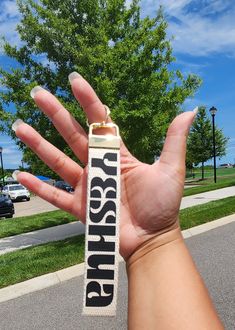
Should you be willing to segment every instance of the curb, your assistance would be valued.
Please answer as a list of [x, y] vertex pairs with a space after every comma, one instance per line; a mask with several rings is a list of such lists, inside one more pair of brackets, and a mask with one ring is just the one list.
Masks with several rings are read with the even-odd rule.
[[22, 282], [0, 289], [0, 303], [6, 301], [17, 298], [26, 294], [41, 290], [49, 287], [63, 282], [82, 275], [84, 272], [84, 263], [73, 266], [51, 273], [47, 274]]
[[206, 232], [210, 230], [215, 229], [224, 225], [226, 225], [230, 223], [235, 222], [235, 214], [234, 214], [215, 220], [204, 224], [189, 228], [191, 229], [182, 230], [183, 237], [186, 239], [193, 236]]
[[[0, 289], [0, 303], [20, 297], [24, 295], [38, 291], [52, 286], [74, 278], [80, 276], [84, 274], [84, 263], [82, 263], [77, 265], [57, 271], [56, 272], [47, 274], [19, 283]], [[235, 214], [207, 223], [182, 231], [183, 237], [186, 239], [208, 231], [222, 226], [230, 223], [235, 222]], [[124, 260], [120, 257], [120, 262]]]

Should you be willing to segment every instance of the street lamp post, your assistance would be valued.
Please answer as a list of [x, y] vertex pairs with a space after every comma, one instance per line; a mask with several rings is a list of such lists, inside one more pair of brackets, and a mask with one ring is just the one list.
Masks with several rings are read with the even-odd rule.
[[0, 155], [1, 165], [2, 177], [3, 187], [5, 185], [4, 176], [4, 170], [3, 165], [2, 152], [3, 148], [1, 146], [0, 148]]
[[209, 111], [210, 111], [212, 118], [213, 135], [213, 149], [214, 165], [214, 183], [216, 183], [216, 152], [215, 135], [215, 115], [217, 111], [217, 110], [214, 106], [212, 107], [211, 107]]

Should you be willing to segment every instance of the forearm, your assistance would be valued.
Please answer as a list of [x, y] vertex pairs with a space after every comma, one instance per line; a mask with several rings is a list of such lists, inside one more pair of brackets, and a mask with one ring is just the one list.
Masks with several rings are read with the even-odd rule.
[[[130, 330], [146, 329], [150, 330], [163, 329], [191, 330], [206, 329], [224, 329], [215, 311], [203, 282], [195, 266], [186, 246], [179, 230], [176, 230], [169, 233], [164, 234], [159, 237], [154, 245], [144, 246], [134, 253], [127, 263], [127, 268], [129, 287], [128, 325]], [[175, 239], [168, 243], [169, 237]]]

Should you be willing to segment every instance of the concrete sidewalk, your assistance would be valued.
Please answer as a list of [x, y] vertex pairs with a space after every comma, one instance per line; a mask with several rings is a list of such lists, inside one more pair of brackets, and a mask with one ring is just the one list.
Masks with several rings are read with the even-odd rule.
[[180, 209], [182, 209], [193, 206], [202, 204], [221, 199], [228, 197], [235, 196], [235, 186], [231, 186], [233, 187], [228, 187], [198, 194], [193, 195], [185, 197], [182, 198]]
[[[32, 292], [38, 291], [74, 278], [80, 276], [84, 274], [84, 263], [76, 265], [57, 271], [53, 273], [46, 274], [23, 282], [0, 289], [0, 303], [6, 301], [13, 299]], [[214, 221], [197, 226], [191, 228], [183, 231], [182, 232], [184, 239], [187, 239], [207, 232], [211, 230], [216, 229], [223, 226], [235, 223], [235, 214]], [[119, 262], [125, 261], [120, 255]]]
[[22, 234], [8, 237], [0, 239], [0, 255], [29, 247], [47, 243], [52, 241], [56, 241], [75, 236], [83, 234], [85, 231], [85, 226], [79, 221], [66, 224], [52, 227]]
[[[51, 227], [49, 228], [14, 236], [4, 238], [0, 240], [0, 255], [10, 252], [28, 247], [46, 243], [53, 241], [61, 240], [70, 237], [82, 234], [85, 232], [85, 227], [80, 221], [63, 225]], [[182, 209], [193, 206], [228, 197], [235, 196], [235, 186], [233, 187], [229, 187], [217, 190], [194, 195], [183, 198], [181, 204], [180, 209]]]
[[[17, 329], [20, 330], [30, 330], [35, 329], [40, 330], [63, 329], [91, 329], [102, 330], [106, 329], [119, 330], [123, 330], [127, 329], [127, 281], [125, 267], [125, 263], [121, 261], [119, 272], [117, 315], [111, 318], [99, 317], [90, 317], [81, 315], [83, 293], [83, 264], [70, 267], [57, 272], [48, 274], [20, 283], [4, 288], [0, 290], [0, 326], [1, 330]], [[216, 307], [223, 322], [227, 330], [234, 330], [235, 315], [234, 312], [234, 245], [235, 222], [225, 225], [226, 221], [221, 219], [190, 229], [192, 237], [186, 239], [186, 243], [209, 290]]]

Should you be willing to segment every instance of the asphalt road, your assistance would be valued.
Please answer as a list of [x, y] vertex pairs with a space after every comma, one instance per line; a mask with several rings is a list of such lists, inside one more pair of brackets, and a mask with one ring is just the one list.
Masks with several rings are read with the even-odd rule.
[[[18, 217], [36, 214], [49, 211], [57, 210], [58, 208], [49, 203], [37, 196], [33, 196], [30, 201], [24, 201], [14, 202], [15, 209], [15, 213], [14, 217]], [[192, 196], [184, 197], [182, 200], [180, 208], [182, 209], [188, 207], [209, 202], [215, 200], [231, 196], [235, 196], [235, 187], [229, 187], [217, 190], [198, 194]]]
[[[127, 329], [127, 282], [124, 265], [122, 262], [120, 272], [120, 279], [118, 305], [117, 316], [112, 318], [96, 317], [86, 317], [81, 315], [81, 311], [83, 290], [83, 278], [79, 277], [41, 291], [35, 292], [10, 301], [5, 302], [0, 304], [0, 330], [60, 330], [72, 330], [76, 329], [87, 330], [122, 330]], [[198, 268], [204, 279], [220, 316], [227, 330], [234, 330], [235, 320], [235, 273], [234, 269], [235, 261], [235, 222], [190, 238], [186, 240], [188, 246], [193, 256]]]
[[57, 208], [53, 205], [49, 203], [37, 196], [33, 197], [32, 196], [30, 201], [20, 201], [14, 202], [15, 212], [14, 218], [24, 216], [36, 214], [49, 211], [57, 210], [59, 208]]

